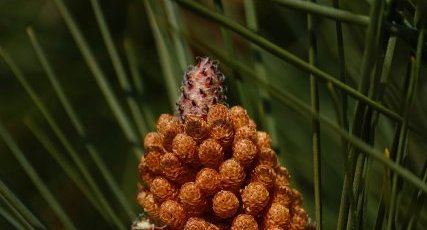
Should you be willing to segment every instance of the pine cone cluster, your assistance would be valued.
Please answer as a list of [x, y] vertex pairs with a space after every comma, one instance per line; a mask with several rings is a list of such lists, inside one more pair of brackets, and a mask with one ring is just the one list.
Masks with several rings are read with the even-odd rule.
[[307, 215], [302, 207], [301, 194], [290, 186], [290, 177], [287, 169], [279, 165], [276, 154], [272, 148], [269, 135], [265, 132], [257, 130], [255, 122], [251, 120], [244, 108], [236, 106], [230, 108], [219, 102], [224, 99], [221, 83], [223, 78], [210, 58], [200, 58], [198, 64], [187, 73], [179, 106], [180, 117], [162, 113], [157, 122], [157, 131], [149, 133], [144, 138], [145, 153], [139, 164], [139, 174], [142, 185], [137, 197], [138, 202], [149, 216], [151, 222], [169, 229], [211, 229], [252, 230], [261, 229], [270, 230], [289, 229], [296, 230], [309, 228]]
[[157, 123], [157, 132], [148, 133], [144, 140], [145, 153], [139, 165], [139, 173], [144, 186], [137, 196], [137, 200], [153, 221], [160, 226], [165, 225], [172, 229], [306, 229], [308, 217], [301, 205], [301, 194], [296, 190], [290, 187], [289, 181], [290, 177], [288, 171], [278, 164], [277, 157], [271, 146], [269, 135], [265, 132], [257, 131], [255, 124], [249, 117], [242, 107], [236, 106], [229, 109], [224, 104], [215, 104], [209, 108], [206, 118], [188, 119], [182, 122], [174, 116], [165, 114], [161, 115]]

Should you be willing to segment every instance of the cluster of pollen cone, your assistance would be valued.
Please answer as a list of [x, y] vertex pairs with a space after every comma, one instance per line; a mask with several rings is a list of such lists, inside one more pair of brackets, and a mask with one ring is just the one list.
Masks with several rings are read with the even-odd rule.
[[136, 199], [148, 215], [150, 222], [164, 229], [181, 229], [192, 230], [203, 229], [214, 230], [218, 229], [247, 230], [263, 229], [267, 230], [292, 229], [309, 229], [308, 216], [302, 207], [301, 194], [290, 186], [290, 177], [287, 170], [279, 165], [276, 154], [272, 148], [269, 135], [262, 131], [257, 131], [256, 124], [250, 118], [244, 108], [237, 106], [229, 108], [221, 103], [224, 97], [218, 94], [223, 94], [221, 86], [223, 79], [216, 66], [209, 58], [200, 58], [198, 64], [188, 71], [184, 80], [179, 108], [180, 112], [179, 117], [163, 113], [158, 119], [156, 132], [148, 133], [144, 139], [145, 152], [139, 164], [139, 173], [142, 184]]

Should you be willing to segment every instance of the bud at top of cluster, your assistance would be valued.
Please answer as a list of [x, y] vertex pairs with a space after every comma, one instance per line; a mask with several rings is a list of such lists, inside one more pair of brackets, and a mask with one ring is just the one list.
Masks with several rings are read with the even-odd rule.
[[192, 66], [186, 71], [181, 88], [181, 95], [177, 104], [180, 120], [184, 121], [189, 117], [195, 116], [196, 117], [206, 117], [210, 106], [219, 103], [224, 103], [226, 99], [223, 83], [225, 78], [223, 74], [218, 69], [217, 62], [207, 57], [198, 57], [196, 66]]

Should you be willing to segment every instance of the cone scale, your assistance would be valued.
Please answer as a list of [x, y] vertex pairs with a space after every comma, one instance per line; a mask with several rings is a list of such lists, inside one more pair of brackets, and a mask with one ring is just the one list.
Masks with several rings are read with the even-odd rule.
[[225, 105], [224, 75], [219, 71], [217, 62], [207, 57], [197, 58], [197, 65], [190, 67], [185, 74], [181, 89], [181, 95], [177, 104], [178, 116], [162, 114], [157, 121], [157, 130], [146, 135], [143, 142], [145, 151], [138, 166], [141, 188], [137, 196], [137, 201], [147, 214], [146, 218], [134, 222], [133, 229], [143, 229], [141, 222], [147, 222], [151, 228], [155, 226], [164, 229], [266, 229], [287, 229], [298, 230], [308, 229], [312, 227], [308, 222], [308, 216], [302, 206], [301, 194], [290, 186], [288, 171], [277, 162], [277, 155], [271, 147], [271, 141], [268, 133], [256, 130], [256, 124], [248, 115], [245, 109], [240, 106], [229, 107]]

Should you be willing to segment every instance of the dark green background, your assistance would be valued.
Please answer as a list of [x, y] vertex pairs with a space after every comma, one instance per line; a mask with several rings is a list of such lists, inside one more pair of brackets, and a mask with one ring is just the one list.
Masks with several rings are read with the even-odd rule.
[[[14, 59], [38, 94], [54, 116], [89, 168], [93, 169], [94, 165], [82, 145], [82, 141], [92, 141], [130, 201], [139, 209], [134, 201], [137, 181], [137, 162], [126, 140], [70, 34], [53, 0], [0, 0], [0, 44]], [[0, 118], [35, 168], [79, 229], [94, 229], [111, 228], [84, 197], [47, 153], [22, 122], [27, 119], [42, 127], [65, 156], [65, 151], [33, 103], [7, 66], [0, 63]], [[136, 100], [146, 103], [142, 110], [149, 110], [155, 118], [162, 113], [174, 113], [175, 108], [170, 108], [156, 46], [143, 1], [129, 0], [118, 1], [102, 0], [101, 5], [111, 33], [126, 67], [127, 65], [123, 45], [125, 38], [133, 42], [144, 87], [143, 97]], [[311, 121], [297, 113], [273, 97], [270, 101], [273, 116], [277, 124], [279, 143], [275, 143], [281, 160], [290, 171], [294, 185], [303, 193], [305, 207], [314, 218], [313, 178], [311, 144]], [[259, 34], [306, 60], [308, 44], [305, 14], [291, 9], [282, 8], [267, 1], [256, 1], [259, 26]], [[339, 205], [344, 171], [341, 140], [337, 134], [321, 125], [324, 226], [327, 230], [335, 227]], [[4, 143], [0, 140], [0, 177], [13, 191], [49, 228], [58, 229], [61, 225]], [[120, 101], [126, 107], [125, 98], [129, 95], [121, 90], [96, 22], [89, 1], [65, 1], [82, 31]], [[411, 109], [410, 122], [416, 130], [410, 132], [408, 146], [409, 156], [405, 165], [418, 175], [425, 161], [427, 101], [423, 99], [427, 92], [424, 64], [415, 101]], [[83, 140], [77, 135], [36, 57], [25, 30], [29, 26], [33, 27], [68, 96], [88, 130], [88, 139]], [[269, 82], [294, 95], [309, 104], [309, 79], [307, 74], [266, 52], [262, 52]], [[318, 40], [318, 68], [338, 77], [338, 61], [334, 21], [316, 17], [316, 33]], [[415, 47], [399, 38], [393, 63], [390, 85], [386, 90], [385, 105], [399, 113], [401, 109], [402, 90], [408, 57]], [[357, 88], [365, 39], [365, 27], [344, 25], [344, 35], [348, 80], [350, 86]], [[222, 53], [226, 52], [218, 25], [193, 14], [186, 10], [182, 10], [183, 23], [182, 27], [190, 36], [189, 40], [200, 40]], [[384, 168], [381, 164], [371, 162], [371, 180], [368, 213], [370, 225], [376, 216], [377, 204]], [[381, 151], [392, 144], [395, 126], [391, 121], [382, 117], [376, 133], [375, 147]], [[254, 64], [250, 51], [250, 43], [233, 33], [233, 42], [238, 60], [252, 69]], [[335, 121], [336, 117], [326, 85], [323, 81], [320, 85], [320, 112]], [[243, 1], [224, 1], [227, 16], [240, 23], [245, 24]], [[369, 15], [369, 3], [361, 0], [341, 0], [342, 7], [352, 12]], [[258, 85], [244, 79], [242, 83], [249, 98], [249, 102], [253, 107], [261, 100], [257, 91]], [[125, 215], [96, 169], [92, 171], [106, 196], [125, 220]], [[241, 104], [236, 88], [228, 79], [229, 105]], [[227, 76], [231, 76], [231, 70], [227, 63], [221, 63], [220, 68]], [[10, 225], [0, 217], [0, 229], [10, 229]], [[191, 46], [194, 55], [211, 55]], [[349, 115], [353, 114], [354, 101], [349, 99]], [[160, 25], [173, 36], [178, 36], [164, 24]], [[200, 1], [213, 10], [212, 1]], [[180, 80], [184, 70], [178, 70], [175, 77]], [[319, 1], [325, 5], [331, 6], [331, 1]], [[162, 15], [157, 15], [160, 21], [166, 22]], [[157, 1], [159, 8], [164, 1]], [[154, 120], [150, 124], [152, 129]]]

